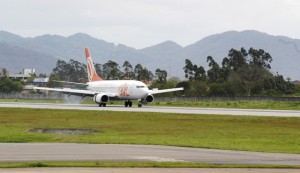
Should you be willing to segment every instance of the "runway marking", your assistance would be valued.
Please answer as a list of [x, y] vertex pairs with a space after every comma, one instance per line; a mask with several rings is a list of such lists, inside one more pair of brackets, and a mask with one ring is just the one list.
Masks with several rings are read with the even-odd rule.
[[184, 160], [180, 160], [169, 158], [160, 157], [152, 156], [127, 156], [130, 158], [141, 160], [148, 160], [156, 162], [189, 162]]

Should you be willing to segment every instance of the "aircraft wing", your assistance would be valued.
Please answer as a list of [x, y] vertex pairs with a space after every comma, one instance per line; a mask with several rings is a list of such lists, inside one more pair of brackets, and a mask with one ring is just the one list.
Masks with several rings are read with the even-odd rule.
[[85, 83], [80, 83], [74, 82], [64, 81], [52, 80], [55, 82], [67, 84], [81, 85], [87, 86], [87, 84]]
[[156, 94], [169, 92], [180, 91], [185, 89], [182, 87], [181, 88], [177, 88], [165, 89], [160, 90], [156, 89], [150, 90], [150, 93], [148, 94]]
[[116, 97], [116, 94], [110, 93], [104, 93], [98, 92], [87, 90], [72, 89], [68, 88], [55, 88], [39, 87], [33, 87], [33, 89], [37, 90], [41, 90], [52, 91], [61, 92], [65, 94], [75, 95], [80, 96], [89, 96], [93, 97], [96, 94], [104, 94], [110, 97]]

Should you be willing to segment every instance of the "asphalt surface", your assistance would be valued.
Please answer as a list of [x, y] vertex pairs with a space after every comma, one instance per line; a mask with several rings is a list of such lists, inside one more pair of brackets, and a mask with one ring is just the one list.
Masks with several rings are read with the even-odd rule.
[[0, 143], [0, 162], [31, 161], [109, 161], [140, 162], [148, 161], [155, 162], [195, 162], [221, 164], [261, 164], [284, 165], [300, 165], [300, 154], [290, 154], [268, 153], [238, 151], [196, 148], [178, 147], [167, 146], [145, 145], [103, 144], [84, 144], [62, 143]]
[[300, 111], [288, 110], [273, 110], [251, 109], [239, 109], [217, 108], [201, 108], [179, 107], [163, 107], [145, 106], [141, 108], [135, 107], [127, 108], [123, 106], [113, 106], [109, 105], [106, 107], [99, 107], [95, 104], [96, 105], [74, 104], [63, 104], [41, 103], [32, 103], [10, 102], [0, 102], [0, 107], [12, 107], [27, 108], [56, 109], [79, 110], [95, 110], [100, 111], [104, 110], [104, 111], [137, 112], [153, 112], [168, 113], [191, 114], [203, 114], [238, 115], [261, 116], [271, 116], [294, 117], [300, 117]]
[[24, 168], [13, 169], [9, 168], [11, 169], [0, 169], [0, 172], [7, 173], [299, 173], [300, 171], [299, 169], [235, 169], [221, 169], [199, 168], [201, 169], [193, 168], [28, 168], [22, 169]]

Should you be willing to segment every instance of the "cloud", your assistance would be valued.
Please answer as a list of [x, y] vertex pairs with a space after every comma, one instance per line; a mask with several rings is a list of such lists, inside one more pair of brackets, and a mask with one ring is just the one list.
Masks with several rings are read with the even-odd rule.
[[0, 28], [24, 36], [35, 36], [45, 34], [57, 34], [67, 36], [79, 32], [83, 32], [110, 42], [121, 43], [138, 48], [144, 47], [159, 43], [166, 40], [172, 40], [184, 45], [190, 44], [208, 35], [222, 32], [230, 30], [242, 30], [253, 29], [277, 35], [286, 35], [295, 38], [300, 38], [299, 28], [300, 30], [300, 1], [296, 0], [225, 0], [128, 0], [124, 1], [120, 0], [66, 0], [62, 1], [58, 0], [28, 0], [24, 1], [14, 0], [0, 0]]

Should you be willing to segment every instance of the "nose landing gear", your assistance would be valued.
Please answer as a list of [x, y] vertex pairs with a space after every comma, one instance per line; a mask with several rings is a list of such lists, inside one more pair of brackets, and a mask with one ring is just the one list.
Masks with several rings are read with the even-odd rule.
[[101, 106], [106, 107], [106, 103], [101, 103], [100, 102], [99, 107], [103, 107]]

